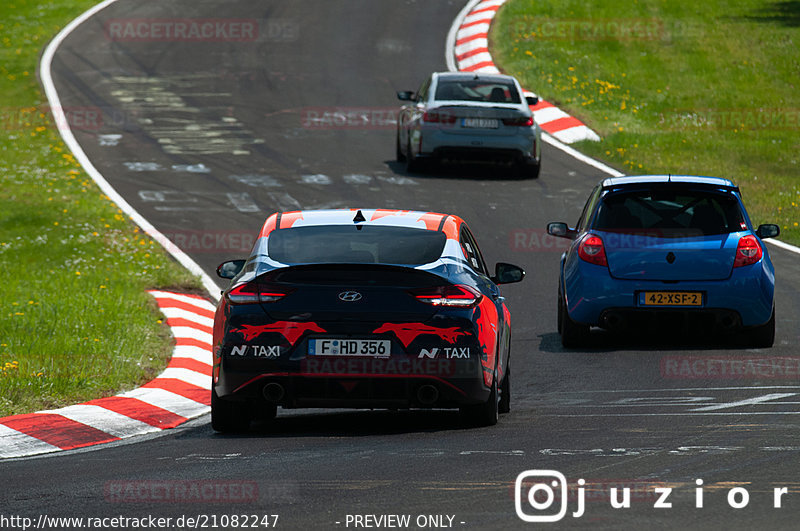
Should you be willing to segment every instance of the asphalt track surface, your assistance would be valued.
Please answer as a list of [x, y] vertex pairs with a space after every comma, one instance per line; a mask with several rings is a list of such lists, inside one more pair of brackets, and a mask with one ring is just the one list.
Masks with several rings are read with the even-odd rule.
[[[521, 181], [484, 168], [454, 168], [412, 176], [394, 161], [394, 132], [375, 117], [368, 127], [325, 128], [310, 121], [322, 108], [395, 109], [395, 90], [414, 89], [429, 72], [444, 69], [445, 34], [463, 2], [439, 0], [147, 1], [120, 0], [75, 31], [56, 53], [53, 74], [65, 108], [103, 111], [103, 124], [75, 125], [76, 136], [101, 173], [157, 228], [174, 239], [210, 273], [221, 260], [241, 255], [267, 215], [275, 210], [328, 207], [385, 207], [453, 212], [467, 219], [488, 261], [511, 261], [527, 268], [526, 281], [503, 289], [513, 316], [513, 409], [494, 428], [466, 429], [453, 412], [283, 411], [273, 430], [258, 429], [244, 436], [215, 435], [205, 417], [156, 437], [141, 437], [121, 444], [0, 463], [5, 486], [0, 497], [3, 515], [101, 517], [124, 516], [279, 515], [278, 528], [356, 529], [348, 515], [411, 515], [453, 516], [452, 527], [476, 529], [531, 527], [515, 515], [514, 482], [520, 472], [534, 468], [561, 471], [571, 483], [582, 477], [588, 483], [585, 515], [566, 518], [550, 527], [635, 528], [790, 528], [800, 515], [799, 446], [800, 385], [796, 363], [737, 378], [703, 375], [709, 359], [732, 360], [795, 356], [800, 316], [800, 267], [796, 255], [770, 247], [778, 274], [776, 346], [768, 350], [745, 350], [699, 337], [614, 337], [598, 333], [596, 349], [564, 351], [556, 333], [556, 282], [559, 252], [541, 235], [548, 220], [576, 221], [589, 188], [604, 175], [545, 144], [541, 178]], [[261, 27], [257, 40], [236, 42], [111, 42], [104, 23], [121, 19], [221, 18], [256, 19]], [[243, 487], [238, 504], [223, 495], [168, 497], [169, 487], [229, 484]], [[608, 488], [632, 487], [631, 508], [611, 509]], [[654, 508], [653, 486], [672, 487], [671, 508]], [[749, 505], [733, 510], [726, 496], [733, 487], [748, 489]], [[788, 487], [781, 509], [773, 508], [773, 488]], [[704, 507], [695, 507], [696, 479], [704, 480]], [[693, 358], [692, 373], [679, 370], [684, 358]], [[570, 514], [578, 501], [567, 498]]]

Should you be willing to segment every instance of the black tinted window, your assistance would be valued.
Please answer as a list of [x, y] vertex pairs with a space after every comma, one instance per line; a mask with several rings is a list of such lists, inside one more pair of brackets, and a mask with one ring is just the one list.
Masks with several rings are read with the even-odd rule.
[[270, 233], [268, 241], [268, 254], [272, 259], [285, 264], [310, 264], [343, 263], [418, 265], [433, 262], [440, 257], [446, 242], [446, 236], [441, 232], [401, 227], [373, 226], [362, 226], [359, 230], [355, 225], [349, 226], [325, 226], [303, 227], [276, 230]]
[[472, 79], [462, 80], [445, 80], [439, 79], [436, 89], [435, 100], [442, 100], [477, 101], [500, 103], [522, 103], [514, 83], [490, 82]]
[[592, 227], [598, 230], [625, 232], [655, 231], [658, 236], [714, 235], [740, 231], [746, 228], [738, 201], [732, 195], [720, 193], [683, 191], [679, 192], [661, 191], [642, 191], [609, 194], [603, 199]]

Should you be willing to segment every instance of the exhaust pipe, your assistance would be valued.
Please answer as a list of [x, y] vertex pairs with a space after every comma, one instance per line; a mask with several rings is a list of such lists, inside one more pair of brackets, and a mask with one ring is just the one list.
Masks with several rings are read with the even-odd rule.
[[609, 312], [604, 315], [603, 319], [605, 326], [608, 330], [615, 331], [623, 330], [626, 326], [626, 321], [619, 313], [615, 312]]
[[285, 395], [285, 391], [282, 385], [278, 383], [274, 382], [270, 382], [263, 387], [262, 393], [265, 399], [269, 402], [273, 403], [277, 403], [281, 401]]
[[420, 403], [424, 405], [432, 405], [438, 400], [439, 396], [439, 391], [435, 386], [431, 385], [421, 385], [417, 390], [417, 398]]

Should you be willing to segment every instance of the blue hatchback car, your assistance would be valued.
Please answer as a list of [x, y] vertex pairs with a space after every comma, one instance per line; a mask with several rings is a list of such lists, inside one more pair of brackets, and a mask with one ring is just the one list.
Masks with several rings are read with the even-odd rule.
[[779, 226], [772, 224], [761, 225], [754, 230], [741, 199], [740, 191], [730, 180], [710, 177], [658, 175], [606, 178], [592, 190], [575, 229], [562, 222], [548, 223], [548, 234], [573, 240], [569, 248], [562, 256], [558, 292], [558, 328], [564, 347], [585, 346], [590, 338], [589, 331], [592, 326], [615, 331], [719, 331], [742, 332], [750, 346], [769, 347], [774, 343], [775, 318], [774, 299], [774, 269], [762, 240], [779, 235]]

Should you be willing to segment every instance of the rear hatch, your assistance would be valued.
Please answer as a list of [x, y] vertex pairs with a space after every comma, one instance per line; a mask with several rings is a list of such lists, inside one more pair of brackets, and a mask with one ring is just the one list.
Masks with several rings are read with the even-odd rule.
[[531, 127], [533, 123], [527, 124], [532, 115], [516, 105], [489, 104], [451, 105], [446, 104], [436, 107], [432, 107], [428, 109], [426, 123], [431, 123], [431, 117], [440, 124], [443, 132], [459, 135], [508, 136], [518, 134], [520, 127]]
[[665, 238], [649, 236], [645, 234], [631, 234], [597, 231], [603, 240], [611, 276], [619, 279], [665, 281], [694, 281], [723, 280], [730, 277], [740, 234], [736, 233], [704, 236], [692, 236]]
[[297, 266], [277, 270], [261, 276], [260, 280], [280, 288], [286, 288], [290, 293], [278, 302], [260, 304], [270, 318], [279, 321], [312, 321], [318, 323], [339, 323], [345, 328], [353, 329], [355, 323], [366, 323], [365, 331], [375, 323], [396, 322], [423, 322], [429, 320], [436, 312], [436, 307], [419, 301], [409, 292], [413, 290], [446, 284], [446, 280], [436, 275], [411, 268], [362, 264], [338, 264], [332, 265]]

